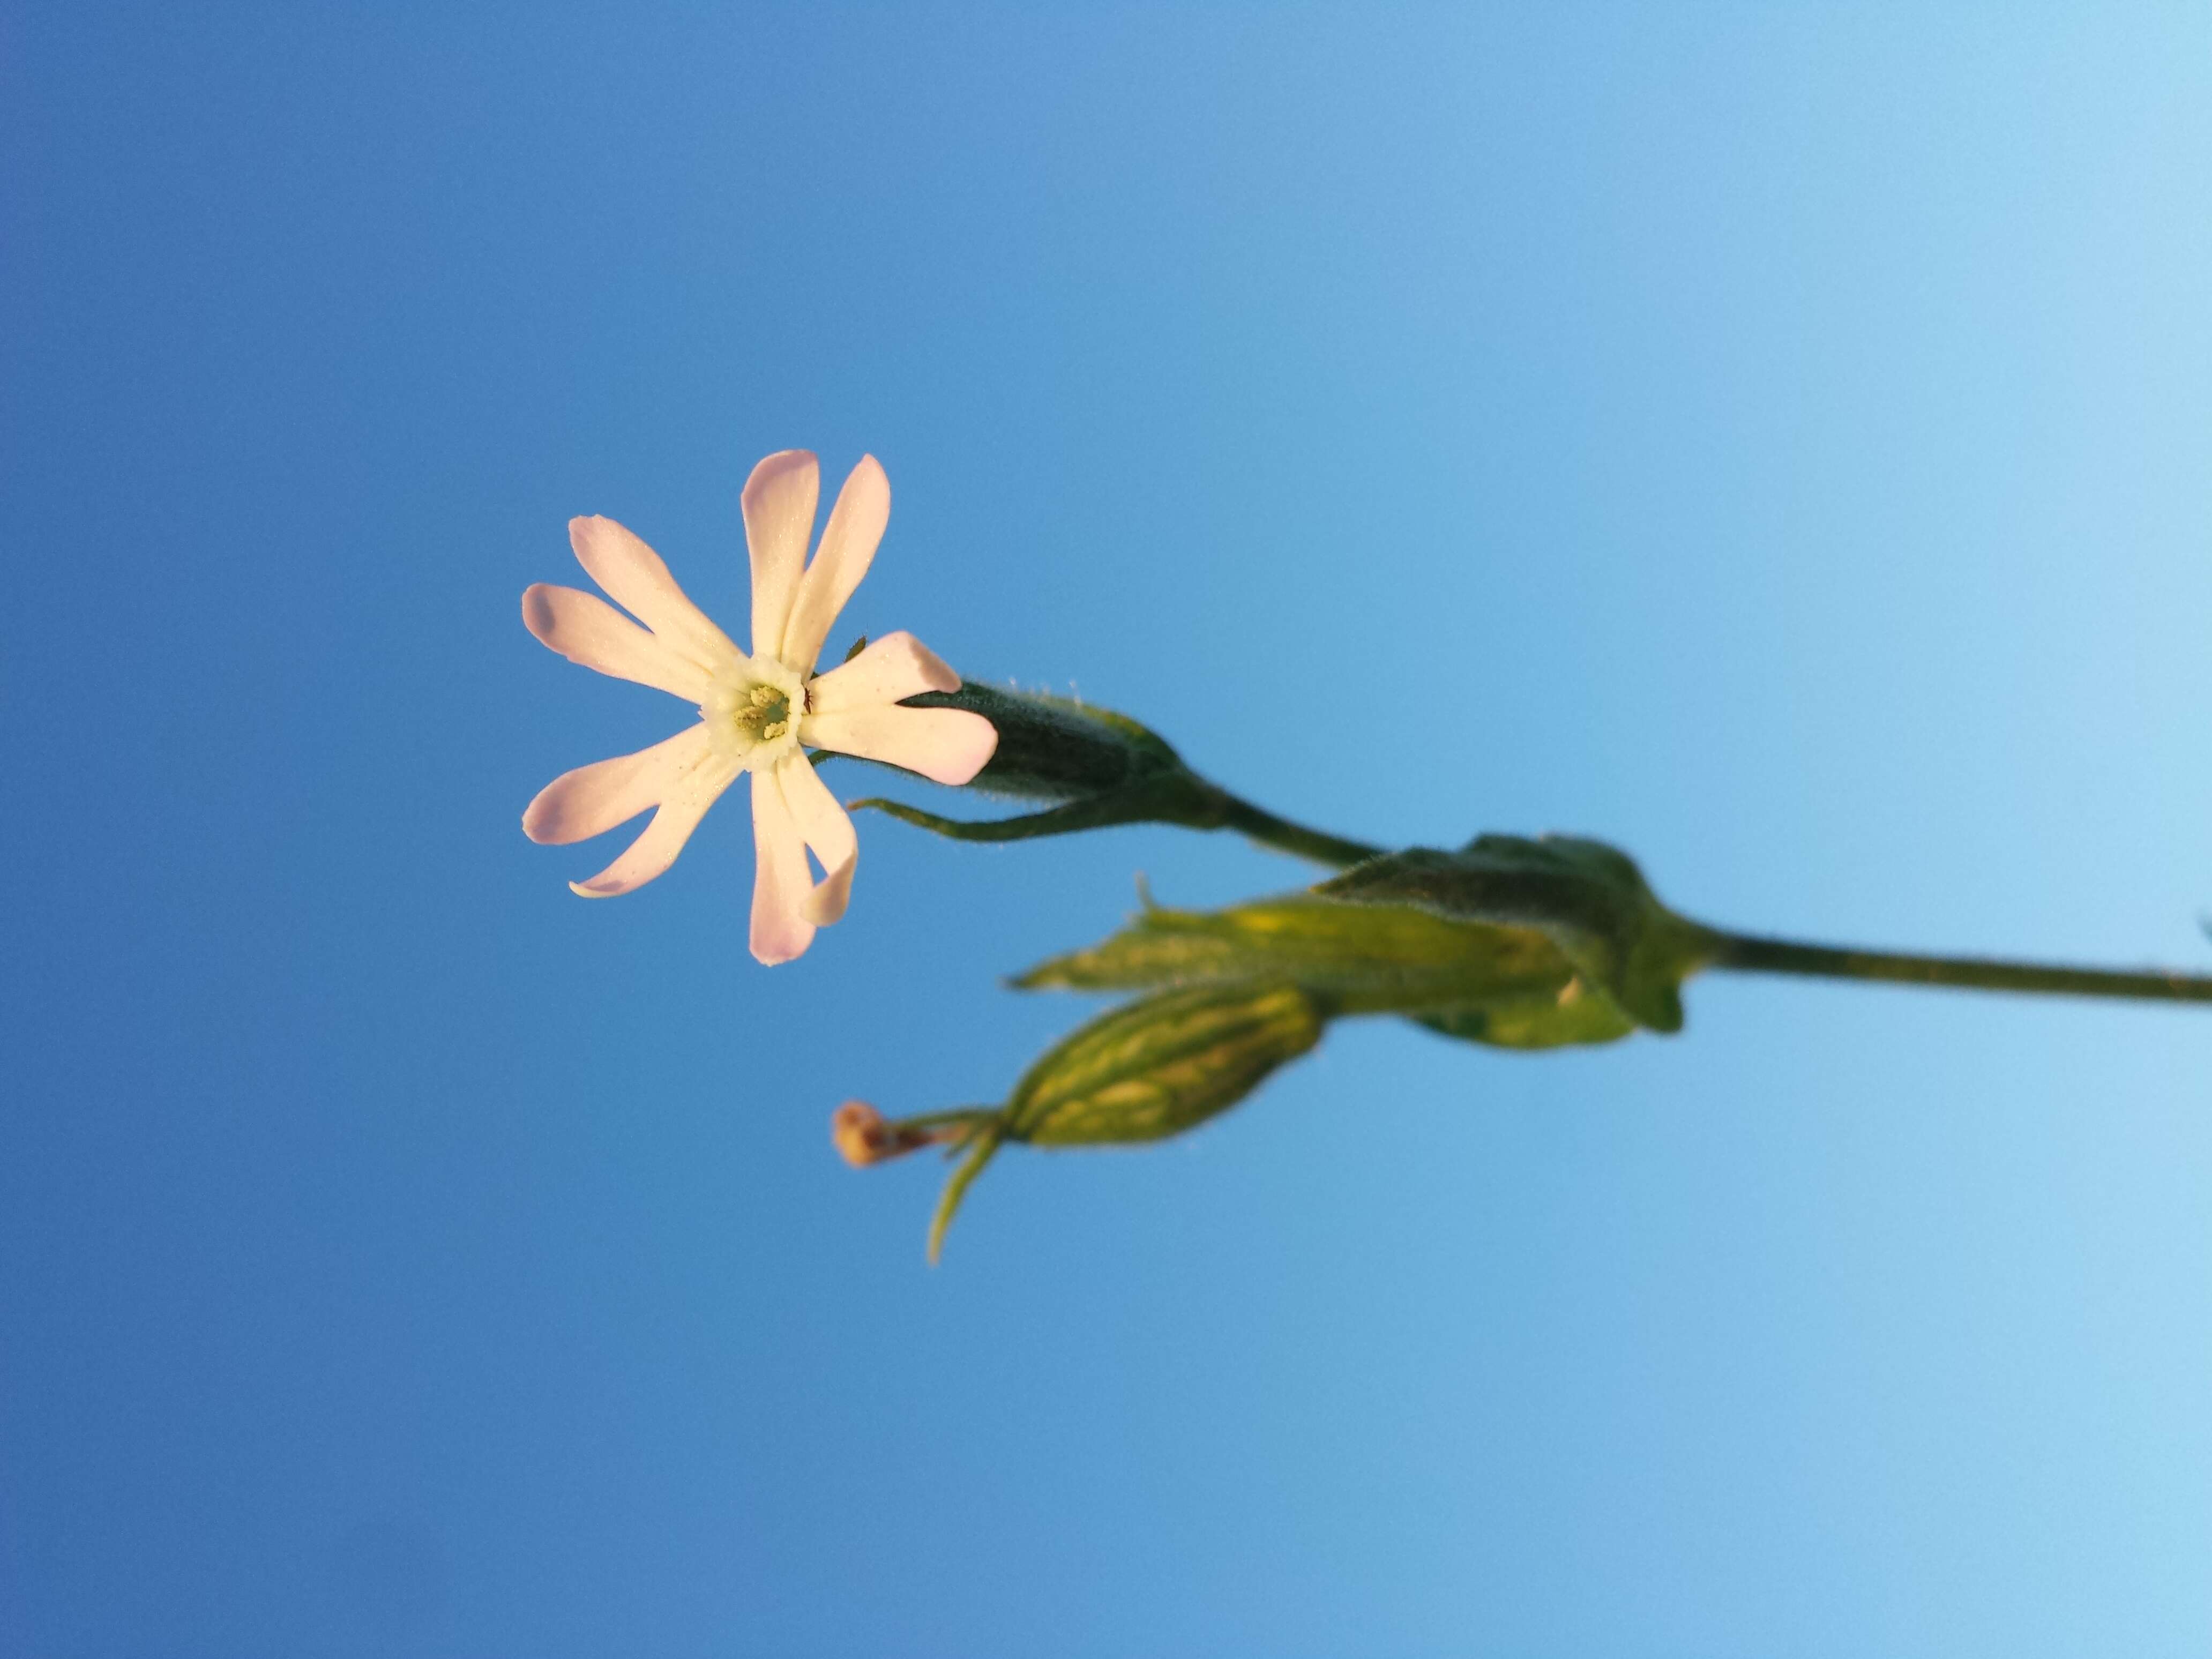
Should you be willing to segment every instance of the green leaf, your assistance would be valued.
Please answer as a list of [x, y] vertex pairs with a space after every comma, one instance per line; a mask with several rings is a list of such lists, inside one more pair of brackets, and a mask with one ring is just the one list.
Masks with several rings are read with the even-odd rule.
[[948, 1181], [933, 1215], [927, 1242], [927, 1259], [933, 1266], [940, 1260], [945, 1237], [969, 1189], [1001, 1145], [1001, 1135], [994, 1129], [983, 1132], [967, 1143], [968, 1152]]
[[[1313, 890], [1350, 904], [1416, 908], [1443, 918], [1540, 930], [1573, 966], [1586, 988], [1601, 994], [1637, 1024], [1663, 1034], [1678, 1030], [1683, 1024], [1679, 985], [1711, 957], [1714, 936], [1661, 905], [1632, 860], [1610, 846], [1579, 838], [1483, 836], [1454, 854], [1419, 848], [1370, 860]], [[1582, 1039], [1549, 1035], [1559, 1027], [1538, 1022], [1536, 1045]], [[1472, 1024], [1449, 1035], [1476, 1036]], [[1485, 1033], [1480, 1041], [1510, 1041]]]

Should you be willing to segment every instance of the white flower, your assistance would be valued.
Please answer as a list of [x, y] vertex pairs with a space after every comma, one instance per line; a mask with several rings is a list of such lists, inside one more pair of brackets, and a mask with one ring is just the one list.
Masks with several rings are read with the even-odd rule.
[[[890, 491], [880, 464], [865, 456], [843, 484], [811, 563], [805, 556], [818, 498], [818, 462], [806, 451], [784, 451], [756, 466], [742, 495], [751, 570], [753, 654], [746, 655], [684, 594], [659, 556], [635, 534], [606, 518], [575, 518], [568, 527], [576, 557], [600, 587], [645, 624], [642, 628], [592, 594], [572, 588], [534, 584], [521, 598], [525, 624], [544, 645], [597, 672], [658, 688], [699, 705], [699, 723], [647, 750], [570, 770], [542, 790], [523, 815], [525, 834], [538, 843], [578, 842], [656, 807], [647, 828], [605, 871], [571, 889], [588, 898], [626, 894], [667, 870], [713, 802], [744, 772], [750, 772], [757, 863], [750, 948], [766, 964], [793, 960], [846, 910], [858, 854], [851, 819], [818, 777], [802, 744], [887, 763], [952, 786], [969, 781], [995, 750], [996, 729], [972, 712], [897, 707], [908, 696], [960, 689], [960, 677], [908, 633], [891, 633], [827, 674], [813, 672], [831, 623], [866, 574], [887, 523]], [[826, 873], [816, 884], [806, 859], [811, 848]]]

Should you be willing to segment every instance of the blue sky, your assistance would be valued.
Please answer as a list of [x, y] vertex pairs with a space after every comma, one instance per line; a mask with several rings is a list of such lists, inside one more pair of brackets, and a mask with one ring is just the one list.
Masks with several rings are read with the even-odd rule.
[[[749, 826], [726, 802], [666, 878], [621, 902], [574, 899], [603, 850], [530, 846], [518, 814], [555, 773], [665, 735], [686, 710], [561, 663], [518, 623], [524, 585], [576, 580], [563, 521], [605, 512], [643, 533], [710, 612], [742, 624], [741, 483], [771, 449], [882, 458], [896, 495], [890, 534], [837, 638], [908, 627], [969, 676], [1065, 688], [1145, 718], [1223, 782], [1296, 817], [1392, 845], [1561, 829], [1619, 842], [1689, 915], [1819, 939], [2205, 968], [2212, 896], [2212, 27], [2199, 8], [1170, 9], [13, 7], [0, 30], [0, 484], [13, 551], [0, 642], [9, 894], [0, 901], [0, 1647], [43, 1655], [2201, 1653], [2212, 1639], [2212, 1139], [2203, 1013], [1711, 977], [1692, 985], [1682, 1036], [1532, 1058], [1355, 1023], [1203, 1133], [1146, 1152], [1003, 1156], [932, 1271], [920, 1249], [937, 1168], [846, 1169], [825, 1127], [848, 1095], [901, 1112], [995, 1097], [1092, 1003], [1006, 991], [1000, 976], [1111, 929], [1144, 872], [1165, 902], [1221, 903], [1307, 878], [1279, 856], [1164, 829], [972, 849], [868, 818], [854, 912], [788, 969], [748, 958]], [[854, 797], [889, 775], [841, 762], [823, 775]]]

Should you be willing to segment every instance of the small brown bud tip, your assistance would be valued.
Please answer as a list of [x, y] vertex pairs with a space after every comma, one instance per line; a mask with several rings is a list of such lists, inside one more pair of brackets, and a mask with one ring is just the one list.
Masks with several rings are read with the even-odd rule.
[[863, 1167], [883, 1160], [890, 1137], [884, 1119], [876, 1109], [864, 1102], [854, 1100], [845, 1103], [833, 1113], [831, 1122], [832, 1141], [842, 1156], [853, 1166]]
[[927, 1130], [890, 1123], [872, 1104], [854, 1099], [844, 1103], [832, 1115], [831, 1127], [833, 1144], [848, 1162], [856, 1167], [865, 1167], [905, 1155], [931, 1143], [934, 1138]]

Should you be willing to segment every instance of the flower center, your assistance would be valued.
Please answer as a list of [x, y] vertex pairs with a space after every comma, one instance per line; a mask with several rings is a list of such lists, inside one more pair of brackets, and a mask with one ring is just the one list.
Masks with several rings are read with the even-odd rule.
[[768, 684], [754, 685], [746, 702], [737, 708], [733, 716], [738, 727], [756, 743], [784, 736], [790, 727], [789, 699], [786, 694]]
[[805, 690], [799, 676], [781, 663], [769, 659], [744, 659], [719, 675], [701, 711], [716, 750], [754, 768], [771, 764], [797, 745], [798, 715], [805, 711]]

